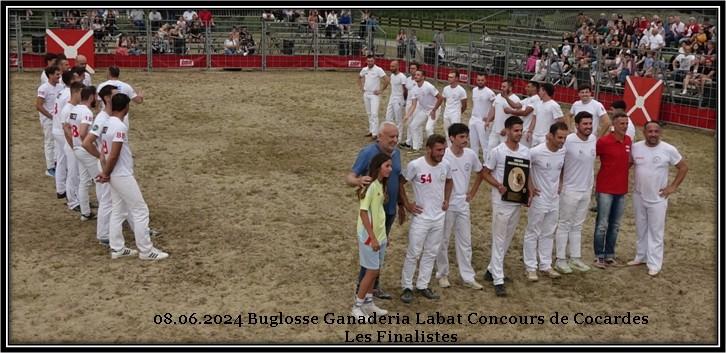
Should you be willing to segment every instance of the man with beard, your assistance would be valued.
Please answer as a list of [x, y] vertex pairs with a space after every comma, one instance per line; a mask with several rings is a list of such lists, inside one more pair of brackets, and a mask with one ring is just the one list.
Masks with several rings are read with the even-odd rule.
[[[380, 93], [388, 86], [388, 80], [383, 69], [376, 65], [373, 55], [368, 55], [367, 60], [367, 66], [360, 70], [358, 81], [358, 85], [363, 95], [364, 106], [368, 117], [369, 127], [369, 133], [365, 136], [372, 137], [374, 140], [377, 136], [378, 120], [378, 113], [380, 101]], [[380, 84], [381, 79], [383, 79], [383, 88]]]
[[385, 120], [394, 122], [396, 125], [399, 131], [403, 131], [403, 116], [405, 112], [404, 110], [406, 90], [405, 84], [406, 82], [406, 77], [403, 73], [399, 71], [399, 65], [398, 61], [392, 61], [390, 64], [391, 74], [390, 78], [391, 94], [389, 98], [389, 102], [387, 106]]
[[78, 195], [81, 211], [81, 220], [84, 221], [94, 219], [95, 215], [91, 211], [90, 206], [88, 189], [93, 183], [93, 179], [94, 175], [89, 174], [87, 169], [81, 160], [88, 157], [93, 158], [83, 149], [82, 144], [94, 120], [94, 116], [91, 109], [96, 107], [96, 88], [93, 86], [83, 87], [80, 93], [80, 103], [74, 106], [70, 114], [75, 118], [72, 122], [72, 133], [73, 151], [75, 158], [79, 176]]
[[480, 148], [482, 151], [482, 156], [486, 156], [488, 143], [488, 132], [485, 128], [485, 124], [484, 120], [488, 116], [495, 98], [495, 94], [491, 89], [486, 86], [486, 77], [482, 74], [478, 74], [476, 80], [476, 87], [472, 89], [472, 111], [469, 123], [471, 148], [478, 157]]
[[523, 137], [520, 141], [521, 144], [529, 148], [531, 146], [532, 138], [532, 128], [534, 112], [538, 107], [541, 102], [541, 99], [538, 94], [540, 86], [539, 82], [530, 80], [526, 86], [526, 93], [528, 97], [521, 101], [522, 109], [514, 109], [510, 107], [504, 107], [504, 113], [521, 117], [523, 121]]
[[[423, 140], [423, 129], [427, 119], [435, 120], [437, 110], [444, 100], [441, 94], [432, 84], [426, 81], [422, 70], [417, 70], [414, 77], [415, 83], [414, 87], [407, 93], [413, 96], [412, 104], [406, 114], [404, 121], [407, 122], [414, 116], [410, 123], [410, 131], [412, 134], [412, 146], [413, 152], [417, 152], [422, 148]], [[444, 144], [447, 142], [444, 139]]]
[[506, 78], [500, 85], [501, 92], [495, 98], [493, 104], [493, 109], [490, 109], [486, 120], [485, 129], [491, 131], [489, 137], [487, 151], [491, 151], [496, 146], [505, 141], [506, 138], [504, 128], [504, 122], [510, 115], [503, 110], [506, 108], [518, 109], [522, 107], [520, 100], [517, 95], [512, 92], [512, 81]]

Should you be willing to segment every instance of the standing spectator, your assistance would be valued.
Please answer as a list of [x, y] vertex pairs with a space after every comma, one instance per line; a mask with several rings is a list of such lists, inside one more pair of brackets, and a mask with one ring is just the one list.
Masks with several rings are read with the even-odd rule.
[[309, 29], [312, 33], [317, 31], [319, 18], [318, 17], [318, 11], [316, 10], [311, 10], [308, 17], [308, 23]]
[[199, 13], [198, 15], [199, 19], [204, 27], [215, 27], [215, 25], [212, 12], [207, 9], [202, 9]]
[[130, 45], [128, 37], [126, 36], [122, 33], [120, 33], [120, 35], [117, 40], [115, 54], [125, 56], [129, 55], [129, 54], [128, 50]]
[[263, 10], [262, 15], [262, 20], [265, 21], [272, 22], [276, 20], [275, 16], [271, 10], [267, 9], [268, 10]]
[[[652, 277], [658, 275], [662, 268], [664, 244], [665, 221], [669, 195], [675, 192], [687, 174], [688, 167], [681, 155], [675, 147], [661, 140], [661, 128], [657, 121], [650, 121], [645, 124], [644, 128], [645, 140], [634, 144], [632, 150], [632, 162], [635, 167], [634, 179], [633, 206], [635, 213], [637, 239], [636, 248], [636, 257], [627, 264], [633, 266], [647, 263], [648, 273]], [[677, 174], [673, 182], [668, 186], [668, 170], [670, 166], [676, 166]]]
[[161, 24], [161, 20], [162, 22], [163, 18], [160, 12], [156, 9], [155, 9], [151, 11], [150, 11], [148, 16], [149, 18], [152, 29], [153, 30], [158, 29]]
[[195, 15], [197, 15], [196, 11], [192, 10], [193, 9], [189, 9], [185, 11], [182, 16], [183, 20], [187, 22], [189, 25], [193, 20]]
[[144, 30], [145, 28], [144, 18], [145, 16], [144, 11], [141, 9], [133, 9], [129, 11], [128, 16], [129, 18], [133, 23], [137, 30]]
[[338, 29], [338, 18], [336, 12], [332, 10], [331, 10], [327, 12], [326, 21], [325, 36], [329, 38], [337, 34]]
[[627, 115], [623, 112], [618, 112], [613, 115], [613, 123], [614, 131], [598, 139], [596, 146], [596, 154], [600, 159], [601, 165], [597, 175], [596, 184], [597, 216], [594, 238], [594, 251], [596, 258], [594, 266], [602, 269], [617, 265], [615, 254], [615, 249], [620, 223], [624, 208], [624, 202], [628, 189], [628, 173], [632, 141], [626, 134], [628, 123]]

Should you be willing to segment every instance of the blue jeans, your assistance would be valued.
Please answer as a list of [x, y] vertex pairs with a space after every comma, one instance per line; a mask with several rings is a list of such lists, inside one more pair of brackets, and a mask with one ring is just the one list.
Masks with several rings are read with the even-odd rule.
[[[389, 235], [396, 216], [395, 214], [392, 215], [386, 214], [386, 225], [385, 223], [386, 230], [386, 234]], [[360, 283], [364, 276], [366, 272], [366, 268], [362, 266], [360, 268], [359, 275], [356, 288], [356, 293], [358, 292]], [[379, 289], [379, 284], [380, 272], [379, 273], [379, 277], [376, 278], [374, 285], [374, 289]], [[383, 269], [381, 268], [378, 270], [381, 271]]]
[[616, 195], [604, 193], [596, 193], [597, 210], [596, 225], [594, 237], [594, 252], [597, 258], [615, 258], [615, 247], [621, 219], [624, 212], [624, 203], [625, 195]]

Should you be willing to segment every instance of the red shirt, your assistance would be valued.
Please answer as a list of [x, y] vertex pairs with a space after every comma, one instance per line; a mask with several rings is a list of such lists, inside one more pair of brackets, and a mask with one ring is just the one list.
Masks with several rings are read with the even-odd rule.
[[212, 18], [212, 14], [211, 12], [206, 10], [201, 10], [198, 15], [200, 20], [205, 26], [209, 24], [211, 22]]
[[617, 140], [614, 133], [609, 133], [597, 140], [596, 147], [596, 155], [599, 156], [601, 164], [596, 181], [596, 192], [617, 195], [623, 195], [628, 193], [628, 183], [629, 165], [632, 141], [629, 136], [625, 135], [622, 142]]

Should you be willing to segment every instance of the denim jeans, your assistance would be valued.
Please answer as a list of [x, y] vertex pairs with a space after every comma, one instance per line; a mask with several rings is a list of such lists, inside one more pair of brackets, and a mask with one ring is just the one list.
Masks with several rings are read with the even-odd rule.
[[[394, 222], [396, 215], [394, 214], [392, 215], [386, 214], [386, 225], [385, 223], [387, 237], [390, 236], [390, 231]], [[360, 268], [359, 275], [356, 287], [356, 293], [358, 292], [361, 280], [362, 280], [366, 272], [366, 268], [362, 266]], [[379, 281], [380, 275], [379, 271], [379, 277], [376, 278], [374, 285], [374, 289], [379, 289], [380, 287]], [[382, 272], [382, 267], [378, 270]]]
[[624, 203], [625, 195], [616, 195], [604, 193], [596, 193], [597, 209], [596, 227], [594, 237], [594, 252], [597, 258], [615, 258], [615, 247], [621, 219], [624, 211]]

